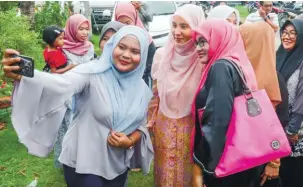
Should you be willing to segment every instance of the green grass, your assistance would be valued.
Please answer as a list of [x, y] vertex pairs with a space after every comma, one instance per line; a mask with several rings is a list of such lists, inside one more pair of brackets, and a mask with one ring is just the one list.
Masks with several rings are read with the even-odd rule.
[[249, 13], [247, 7], [245, 6], [236, 6], [235, 8], [239, 11], [242, 23], [243, 22], [244, 22]]
[[[53, 167], [53, 157], [52, 153], [48, 158], [41, 158], [33, 156], [28, 154], [25, 146], [19, 143], [15, 132], [10, 122], [10, 117], [6, 116], [2, 121], [8, 122], [6, 128], [0, 132], [0, 187], [25, 187], [38, 176], [38, 187], [66, 187], [63, 176], [62, 171]], [[146, 176], [142, 176], [141, 172], [130, 172], [128, 186], [131, 187], [153, 187], [153, 180], [152, 169], [150, 174]]]
[[101, 53], [99, 45], [100, 36], [98, 35], [94, 35], [96, 34], [92, 35], [91, 40], [91, 41], [94, 45], [95, 53], [99, 56]]
[[235, 8], [239, 11], [240, 15], [240, 17], [245, 18], [249, 15], [249, 14], [248, 10], [246, 6], [236, 6]]

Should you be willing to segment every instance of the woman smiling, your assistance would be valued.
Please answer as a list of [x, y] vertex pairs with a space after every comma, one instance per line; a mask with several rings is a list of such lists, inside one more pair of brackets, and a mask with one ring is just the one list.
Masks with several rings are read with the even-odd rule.
[[59, 160], [63, 165], [65, 179], [68, 187], [98, 187], [103, 186], [120, 187], [125, 185], [129, 168], [140, 167], [144, 173], [148, 173], [150, 164], [153, 157], [153, 150], [148, 132], [146, 128], [146, 115], [148, 104], [152, 96], [151, 92], [142, 79], [145, 67], [149, 41], [145, 31], [135, 26], [126, 26], [119, 30], [107, 43], [100, 59], [78, 66], [65, 74], [57, 75], [35, 71], [35, 78], [27, 78], [15, 74], [11, 71], [20, 67], [11, 65], [21, 59], [11, 58], [11, 54], [19, 54], [13, 50], [6, 51], [3, 61], [5, 75], [17, 81], [13, 97], [12, 122], [21, 142], [27, 147], [30, 154], [44, 157], [52, 150], [53, 144], [67, 107], [66, 102], [74, 93], [79, 93], [76, 98], [77, 103], [74, 120], [68, 129], [63, 141], [62, 150]]

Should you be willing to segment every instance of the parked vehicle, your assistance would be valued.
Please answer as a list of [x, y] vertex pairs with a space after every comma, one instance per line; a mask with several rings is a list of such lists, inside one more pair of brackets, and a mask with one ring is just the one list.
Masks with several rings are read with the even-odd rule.
[[[174, 1], [144, 1], [147, 8], [147, 12], [153, 16], [152, 22], [149, 23], [149, 32], [152, 37], [155, 44], [156, 48], [162, 47], [166, 41], [168, 37], [170, 30], [170, 23], [169, 21], [171, 16], [176, 12], [177, 6]], [[116, 4], [117, 6], [117, 1], [90, 1], [92, 13], [91, 16], [92, 27], [94, 32], [100, 32], [103, 26], [108, 22], [114, 20], [115, 10]]]
[[[299, 5], [294, 2], [287, 2], [277, 1], [279, 2], [274, 2], [274, 5], [272, 11], [278, 15], [279, 25], [280, 27], [284, 24], [286, 20], [291, 19], [293, 19], [298, 15], [303, 13]], [[249, 13], [251, 13], [255, 12], [259, 9], [260, 5], [260, 3], [256, 1], [249, 1], [247, 5]]]
[[247, 8], [249, 13], [253, 13], [257, 11], [259, 9], [260, 5], [261, 4], [257, 1], [249, 1], [247, 4]]
[[297, 17], [299, 15], [303, 13], [303, 11], [301, 10], [296, 10], [285, 8], [284, 9], [282, 8], [278, 14], [279, 24], [280, 27], [284, 24], [286, 20], [293, 19]]
[[177, 1], [175, 2], [178, 8], [179, 7], [180, 7], [184, 5], [189, 3], [189, 1]]
[[282, 1], [273, 1], [273, 6], [279, 8], [281, 8], [284, 4], [284, 2]]
[[108, 22], [112, 20], [112, 17], [115, 5], [115, 1], [90, 1], [91, 13], [91, 18], [92, 28], [94, 33], [98, 33], [101, 32], [102, 27]]
[[230, 6], [234, 7], [237, 6], [244, 5], [245, 4], [245, 0], [244, 2], [242, 1], [226, 1], [227, 5]]
[[302, 2], [294, 1], [290, 1], [292, 2], [283, 2], [279, 3], [282, 5], [279, 7], [275, 7], [274, 6], [273, 11], [278, 14], [279, 23], [280, 27], [284, 24], [286, 20], [291, 19], [293, 19], [299, 15], [303, 13], [302, 8]]
[[[149, 23], [149, 32], [153, 39], [154, 45], [155, 43], [156, 48], [162, 47], [166, 42], [168, 35], [170, 31], [170, 19], [177, 9], [177, 4], [173, 1], [144, 1], [144, 2], [148, 8], [147, 7], [147, 12], [153, 16], [152, 22]], [[112, 20], [114, 20], [114, 17], [112, 17]], [[113, 15], [115, 14], [114, 10]]]

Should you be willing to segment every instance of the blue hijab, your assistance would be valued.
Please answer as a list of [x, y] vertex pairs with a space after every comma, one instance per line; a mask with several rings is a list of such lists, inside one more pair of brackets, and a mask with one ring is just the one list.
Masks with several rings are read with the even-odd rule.
[[124, 24], [116, 21], [112, 21], [107, 23], [102, 27], [102, 28], [99, 41], [99, 46], [101, 42], [101, 41], [106, 33], [107, 31], [112, 30], [116, 32], [124, 26], [125, 26]]
[[[146, 118], [148, 105], [152, 97], [152, 93], [142, 78], [145, 70], [148, 51], [149, 43], [149, 38], [147, 32], [140, 28], [135, 26], [125, 26], [111, 37], [109, 41], [105, 44], [102, 56], [98, 59], [82, 65], [78, 66], [71, 71], [84, 74], [99, 74], [107, 90], [110, 98], [113, 111], [113, 130], [117, 132], [123, 132], [126, 134], [130, 134], [142, 124], [146, 122], [142, 120]], [[113, 51], [118, 44], [125, 36], [131, 36], [137, 39], [140, 45], [140, 57], [141, 55], [140, 63], [135, 69], [129, 72], [123, 73], [120, 72], [115, 68], [112, 57]]]

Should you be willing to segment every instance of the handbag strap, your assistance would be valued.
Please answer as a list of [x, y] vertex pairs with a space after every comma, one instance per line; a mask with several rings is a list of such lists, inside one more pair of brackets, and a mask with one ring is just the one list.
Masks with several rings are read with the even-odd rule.
[[237, 72], [240, 77], [242, 83], [242, 87], [244, 91], [244, 94], [250, 94], [251, 92], [251, 91], [247, 85], [247, 82], [242, 69], [240, 66], [233, 61], [228, 59], [223, 59], [226, 60], [231, 63], [231, 65], [235, 68]]

